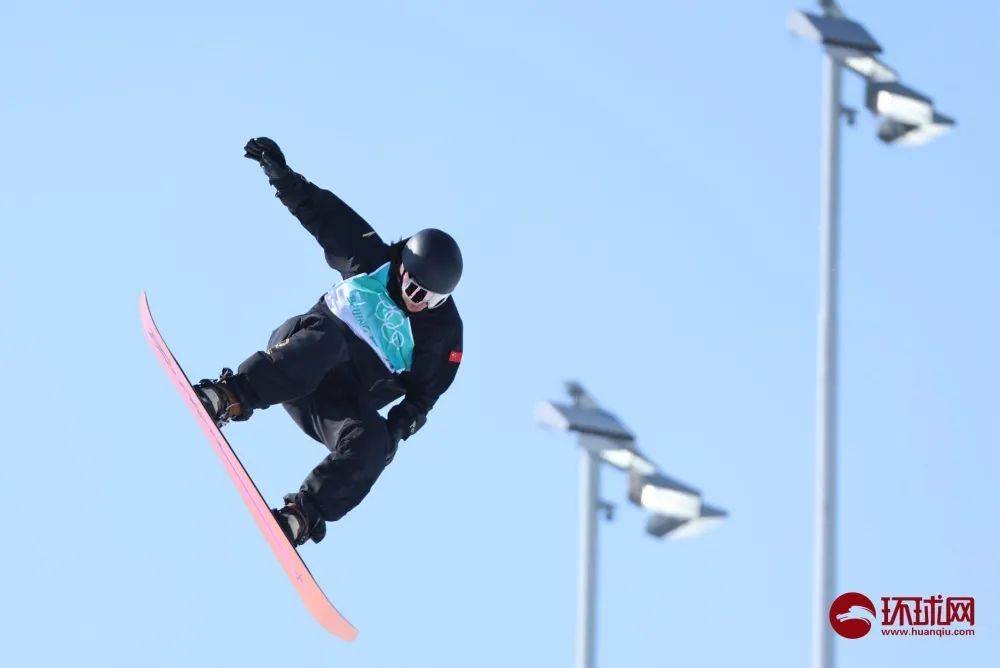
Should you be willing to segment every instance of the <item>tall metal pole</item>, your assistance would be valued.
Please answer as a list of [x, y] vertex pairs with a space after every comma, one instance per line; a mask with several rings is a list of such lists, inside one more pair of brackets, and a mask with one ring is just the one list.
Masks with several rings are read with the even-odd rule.
[[833, 56], [825, 53], [823, 65], [823, 128], [821, 177], [820, 256], [820, 282], [817, 363], [817, 413], [815, 467], [815, 534], [814, 538], [815, 564], [814, 577], [813, 668], [832, 668], [834, 660], [833, 636], [828, 616], [835, 589], [836, 553], [836, 431], [837, 409], [837, 312], [840, 119], [842, 113], [841, 98], [841, 65]]
[[579, 499], [578, 507], [580, 526], [579, 537], [580, 561], [579, 566], [576, 664], [577, 668], [594, 668], [596, 596], [598, 487], [600, 463], [596, 454], [581, 447]]

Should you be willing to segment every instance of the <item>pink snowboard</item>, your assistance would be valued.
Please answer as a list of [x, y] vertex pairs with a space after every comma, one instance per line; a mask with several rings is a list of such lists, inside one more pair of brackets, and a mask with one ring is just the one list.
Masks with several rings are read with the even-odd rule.
[[151, 314], [145, 292], [140, 296], [140, 310], [143, 328], [149, 343], [178, 391], [199, 423], [236, 487], [257, 525], [311, 614], [323, 627], [344, 640], [351, 641], [357, 637], [357, 630], [337, 611], [324, 594], [297, 552], [286, 539], [272, 515], [269, 507], [224, 436], [203, 408], [183, 370], [170, 351], [156, 327]]

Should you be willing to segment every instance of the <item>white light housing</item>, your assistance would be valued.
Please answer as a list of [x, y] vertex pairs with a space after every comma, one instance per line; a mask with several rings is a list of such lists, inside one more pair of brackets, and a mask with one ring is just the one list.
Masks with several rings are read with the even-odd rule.
[[655, 466], [629, 441], [615, 440], [600, 436], [587, 433], [579, 433], [579, 444], [586, 450], [596, 455], [606, 462], [626, 472], [634, 471], [641, 474], [648, 474], [655, 471]]
[[619, 469], [627, 471], [634, 471], [643, 475], [648, 475], [655, 472], [655, 465], [644, 457], [636, 450], [632, 448], [606, 448], [597, 453], [603, 460]]
[[656, 514], [677, 519], [688, 520], [698, 517], [701, 513], [702, 506], [700, 492], [677, 481], [660, 474], [645, 475], [634, 473], [630, 477], [629, 498], [632, 502]]
[[933, 103], [930, 98], [897, 82], [878, 83], [870, 82], [867, 87], [866, 96], [866, 104], [871, 111], [880, 116], [902, 123], [917, 126], [933, 123], [934, 114]]
[[830, 47], [826, 50], [833, 56], [843, 62], [845, 66], [869, 80], [881, 83], [898, 81], [899, 78], [897, 72], [870, 53], [842, 47]]
[[879, 138], [887, 143], [908, 146], [920, 146], [951, 130], [955, 124], [955, 120], [941, 114], [935, 113], [931, 123], [916, 126], [897, 122], [886, 119], [880, 127], [878, 133]]
[[578, 433], [580, 440], [580, 445], [615, 467], [627, 471], [635, 471], [642, 474], [649, 474], [655, 472], [655, 466], [635, 447], [635, 438], [631, 431], [614, 415], [596, 407], [596, 404], [574, 405], [546, 401], [538, 404], [535, 413], [536, 420], [543, 425], [558, 429]]
[[703, 534], [720, 524], [727, 516], [726, 512], [710, 506], [703, 505], [699, 516], [690, 520], [686, 520], [659, 515], [651, 516], [647, 522], [647, 533], [656, 537], [665, 538], [689, 538]]

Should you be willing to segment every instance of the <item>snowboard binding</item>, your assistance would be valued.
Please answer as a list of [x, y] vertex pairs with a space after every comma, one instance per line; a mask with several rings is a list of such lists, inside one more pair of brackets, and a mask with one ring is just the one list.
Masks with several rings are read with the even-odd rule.
[[[272, 509], [272, 513], [285, 536], [293, 546], [300, 546], [311, 540], [315, 543], [322, 541], [326, 534], [326, 522], [316, 514], [307, 512], [313, 505], [307, 500], [302, 498], [301, 493], [297, 494], [288, 494], [283, 497], [285, 504], [281, 509]], [[316, 515], [312, 520], [308, 515]]]
[[231, 420], [236, 421], [244, 421], [249, 419], [253, 411], [240, 397], [235, 388], [235, 377], [232, 370], [228, 368], [223, 368], [217, 380], [203, 379], [192, 387], [205, 409], [213, 419], [220, 429]]

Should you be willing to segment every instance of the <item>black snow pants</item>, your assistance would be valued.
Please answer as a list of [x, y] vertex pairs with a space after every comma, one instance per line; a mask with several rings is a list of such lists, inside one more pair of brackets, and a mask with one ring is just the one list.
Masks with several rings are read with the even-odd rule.
[[327, 521], [337, 521], [362, 501], [386, 466], [390, 443], [386, 422], [371, 403], [351, 362], [346, 336], [353, 336], [326, 310], [319, 304], [309, 312], [289, 319], [272, 333], [266, 351], [255, 353], [241, 364], [237, 375], [252, 396], [252, 407], [261, 408], [280, 403], [305, 433], [328, 448], [331, 453], [306, 477], [297, 496], [307, 514], [316, 515]]

